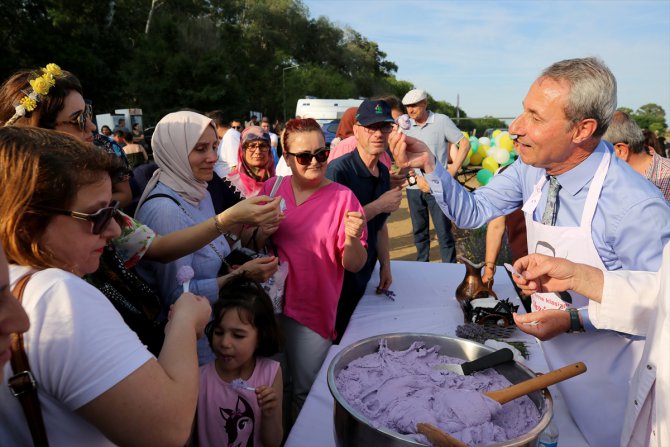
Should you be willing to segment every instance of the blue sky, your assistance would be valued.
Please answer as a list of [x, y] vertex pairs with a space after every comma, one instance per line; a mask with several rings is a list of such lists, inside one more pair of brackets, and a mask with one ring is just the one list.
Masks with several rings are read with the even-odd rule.
[[635, 109], [647, 103], [660, 104], [666, 112], [666, 122], [670, 122], [670, 0], [633, 1], [629, 0], [597, 1], [563, 0], [540, 1], [438, 0], [411, 1], [394, 0], [303, 0], [312, 17], [325, 16], [338, 26], [350, 26], [369, 39], [378, 43], [389, 59], [398, 65], [397, 77], [425, 89], [435, 98], [455, 104], [460, 94], [460, 107], [471, 117], [490, 115], [498, 117], [517, 116], [521, 110], [521, 103], [530, 85], [543, 68], [558, 60], [577, 57], [597, 56], [604, 60], [616, 76], [618, 83], [618, 105]]

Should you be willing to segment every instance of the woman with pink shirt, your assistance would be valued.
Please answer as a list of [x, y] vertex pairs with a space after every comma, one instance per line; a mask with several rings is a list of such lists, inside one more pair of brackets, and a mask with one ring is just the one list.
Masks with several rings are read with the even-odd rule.
[[[362, 268], [366, 260], [366, 223], [362, 207], [351, 190], [325, 178], [328, 153], [321, 127], [314, 119], [294, 119], [289, 121], [282, 136], [284, 152], [293, 175], [285, 177], [276, 191], [276, 195], [282, 197], [285, 208], [285, 219], [277, 224], [260, 226], [255, 236], [262, 245], [271, 234], [282, 263], [288, 263], [289, 273], [286, 282], [283, 314], [280, 319], [286, 339], [285, 349], [290, 373], [293, 380], [294, 403], [301, 408], [335, 335], [335, 318], [345, 270], [356, 272]], [[277, 178], [266, 181], [261, 194], [270, 194]]]

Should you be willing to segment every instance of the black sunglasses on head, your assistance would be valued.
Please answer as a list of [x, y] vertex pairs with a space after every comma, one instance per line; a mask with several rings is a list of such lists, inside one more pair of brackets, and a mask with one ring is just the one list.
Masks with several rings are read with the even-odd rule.
[[119, 201], [111, 201], [109, 207], [102, 208], [93, 214], [90, 214], [50, 207], [36, 207], [35, 209], [49, 214], [69, 216], [76, 219], [88, 221], [92, 223], [92, 234], [98, 235], [105, 231], [112, 219], [119, 214]]
[[311, 164], [312, 159], [315, 158], [317, 162], [322, 163], [326, 162], [330, 153], [330, 149], [325, 147], [317, 148], [317, 151], [313, 153], [309, 152], [294, 153], [286, 151], [286, 154], [294, 156], [300, 165], [307, 165]]

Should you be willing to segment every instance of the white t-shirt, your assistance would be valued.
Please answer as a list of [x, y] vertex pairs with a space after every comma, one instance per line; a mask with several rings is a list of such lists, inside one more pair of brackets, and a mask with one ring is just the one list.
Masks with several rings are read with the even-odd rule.
[[[78, 415], [74, 411], [95, 399], [135, 371], [153, 357], [103, 294], [77, 276], [59, 269], [49, 269], [33, 274], [24, 291], [23, 305], [30, 319], [30, 329], [24, 334], [24, 344], [30, 365], [39, 387], [38, 392], [47, 435], [51, 446], [79, 445], [94, 446], [113, 445], [99, 430]], [[4, 382], [0, 390], [0, 446], [32, 445], [31, 438], [25, 417], [19, 402], [8, 390], [7, 381], [13, 373], [9, 362], [4, 369]], [[11, 265], [9, 270], [11, 287], [30, 270], [26, 267]]]
[[237, 165], [238, 155], [238, 151], [241, 135], [237, 130], [232, 128], [225, 132], [223, 139], [222, 138], [218, 148], [218, 159], [215, 164], [214, 169], [218, 176], [222, 178], [230, 172], [233, 167]]

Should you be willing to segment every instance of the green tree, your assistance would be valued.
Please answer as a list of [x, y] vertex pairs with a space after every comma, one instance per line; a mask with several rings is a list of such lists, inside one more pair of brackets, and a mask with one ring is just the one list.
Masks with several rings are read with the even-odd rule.
[[635, 111], [632, 115], [633, 118], [640, 127], [644, 129], [664, 131], [668, 128], [665, 119], [665, 110], [660, 106], [654, 103], [650, 103], [642, 106]]

